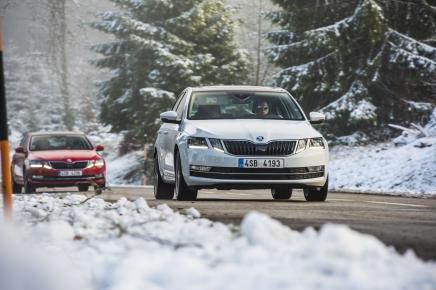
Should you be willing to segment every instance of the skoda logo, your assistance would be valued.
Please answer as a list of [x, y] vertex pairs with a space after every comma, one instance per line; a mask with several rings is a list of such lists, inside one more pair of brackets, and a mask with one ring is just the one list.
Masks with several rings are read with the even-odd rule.
[[72, 160], [71, 159], [67, 159], [67, 163], [72, 163]]
[[264, 140], [264, 137], [263, 136], [259, 136], [255, 138], [257, 139], [256, 140], [260, 142]]

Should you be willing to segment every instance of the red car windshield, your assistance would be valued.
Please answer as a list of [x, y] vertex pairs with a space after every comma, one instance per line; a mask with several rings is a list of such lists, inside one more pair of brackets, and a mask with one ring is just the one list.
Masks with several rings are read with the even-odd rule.
[[87, 139], [86, 137], [79, 135], [39, 135], [31, 137], [30, 151], [35, 151], [58, 150], [91, 150], [94, 148]]

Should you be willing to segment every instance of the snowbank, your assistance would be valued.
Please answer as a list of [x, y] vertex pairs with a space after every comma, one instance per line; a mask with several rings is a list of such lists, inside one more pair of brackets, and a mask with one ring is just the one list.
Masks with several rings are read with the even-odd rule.
[[417, 197], [425, 197], [436, 196], [436, 137], [418, 138], [410, 143], [400, 147], [396, 147], [393, 143], [384, 143], [375, 145], [361, 146], [336, 146], [331, 148], [330, 172], [329, 177], [331, 190], [357, 191], [357, 192], [393, 194]]
[[[73, 285], [84, 284], [80, 289], [113, 290], [160, 289], [227, 289], [231, 290], [262, 289], [434, 289], [436, 284], [436, 263], [420, 261], [412, 252], [400, 255], [373, 237], [361, 234], [339, 225], [326, 225], [318, 232], [310, 228], [301, 233], [293, 230], [262, 214], [253, 212], [246, 216], [238, 229], [201, 218], [196, 210], [188, 209], [188, 216], [175, 212], [165, 205], [151, 209], [143, 199], [130, 202], [123, 198], [113, 205], [97, 198], [80, 205], [85, 197], [80, 195], [69, 195], [61, 198], [51, 195], [23, 196], [15, 196], [16, 219], [22, 226], [21, 239], [26, 242], [26, 247], [11, 247], [10, 251], [0, 250], [0, 281], [15, 279], [27, 281], [34, 279], [33, 271], [44, 271], [40, 260], [25, 254], [35, 249], [45, 256], [45, 263], [55, 257], [62, 259], [70, 270], [65, 273], [75, 277]], [[15, 260], [21, 266], [16, 269], [34, 268], [29, 271], [23, 271], [18, 275], [9, 276], [8, 267], [11, 258], [9, 253], [20, 253], [28, 258]], [[7, 290], [28, 289], [17, 284]], [[7, 239], [1, 229], [2, 243]], [[66, 289], [72, 285], [66, 285], [61, 289]]]
[[143, 185], [144, 177], [144, 155], [143, 151], [134, 151], [117, 158], [115, 154], [114, 154], [106, 158], [107, 170], [107, 180], [110, 185]]

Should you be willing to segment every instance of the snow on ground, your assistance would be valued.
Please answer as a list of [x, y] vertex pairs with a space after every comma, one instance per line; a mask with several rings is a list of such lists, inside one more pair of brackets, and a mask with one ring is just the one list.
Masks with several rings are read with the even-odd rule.
[[384, 143], [375, 145], [361, 146], [335, 146], [331, 148], [329, 175], [330, 187], [331, 190], [336, 190], [390, 194], [394, 194], [418, 197], [425, 197], [436, 196], [436, 137], [429, 137], [425, 138], [420, 138], [408, 144], [398, 147], [391, 143]]
[[[16, 220], [20, 227], [19, 242], [5, 233], [5, 229], [1, 226], [0, 253], [0, 280], [4, 289], [13, 290], [90, 289], [97, 290], [184, 289], [224, 289], [228, 290], [261, 289], [423, 289], [436, 289], [436, 262], [422, 262], [411, 251], [401, 256], [374, 237], [358, 233], [340, 225], [324, 225], [319, 232], [309, 228], [302, 232], [297, 232], [262, 214], [255, 212], [247, 214], [239, 227], [231, 227], [202, 218], [196, 209], [188, 209], [186, 214], [177, 213], [164, 204], [151, 209], [143, 198], [131, 203], [123, 198], [113, 204], [95, 198], [83, 203], [85, 197], [80, 195], [69, 195], [61, 197], [44, 194], [35, 196], [23, 195], [15, 197]], [[60, 277], [66, 282], [61, 289], [58, 284]], [[53, 272], [54, 267], [60, 270]]]

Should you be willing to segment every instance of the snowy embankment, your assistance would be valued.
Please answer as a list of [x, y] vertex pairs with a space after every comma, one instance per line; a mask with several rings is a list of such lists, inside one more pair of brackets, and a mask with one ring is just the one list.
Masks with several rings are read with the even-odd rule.
[[96, 198], [83, 203], [84, 196], [74, 195], [58, 198], [52, 195], [24, 196], [15, 196], [16, 219], [20, 224], [20, 240], [11, 237], [3, 228], [0, 241], [0, 280], [4, 289], [12, 290], [109, 289], [113, 290], [154, 289], [233, 289], [237, 290], [256, 289], [436, 289], [436, 263], [420, 261], [412, 252], [400, 255], [372, 236], [364, 235], [339, 225], [324, 225], [319, 232], [309, 228], [299, 233], [262, 214], [253, 212], [245, 216], [239, 228], [231, 227], [202, 218], [196, 210], [191, 208], [183, 214], [175, 212], [165, 205], [151, 209], [143, 199], [132, 202], [122, 199], [112, 204]]
[[109, 185], [116, 186], [120, 186], [143, 185], [144, 179], [144, 155], [143, 151], [134, 151], [124, 155], [120, 157], [114, 156], [109, 156], [106, 158], [107, 166], [107, 180]]
[[402, 134], [388, 143], [364, 146], [336, 146], [331, 149], [330, 176], [330, 188], [334, 190], [403, 195], [417, 197], [429, 197], [436, 196], [436, 109], [434, 109], [429, 122], [423, 127], [413, 124], [411, 129], [395, 125], [389, 126], [403, 130]]
[[396, 147], [393, 143], [384, 143], [375, 145], [361, 146], [335, 146], [331, 148], [329, 175], [331, 190], [354, 191], [358, 192], [390, 194], [418, 197], [425, 197], [436, 196], [436, 137], [431, 137], [427, 138], [420, 138], [411, 143], [401, 146]]
[[[330, 158], [329, 177], [331, 190], [340, 191], [387, 194], [418, 197], [427, 197], [436, 196], [436, 137], [420, 138], [401, 146], [396, 146], [391, 142], [362, 146], [348, 146], [338, 145], [330, 148]], [[143, 185], [143, 170], [142, 151], [135, 151], [120, 157], [112, 157], [107, 159], [108, 167], [108, 180], [110, 185]]]

